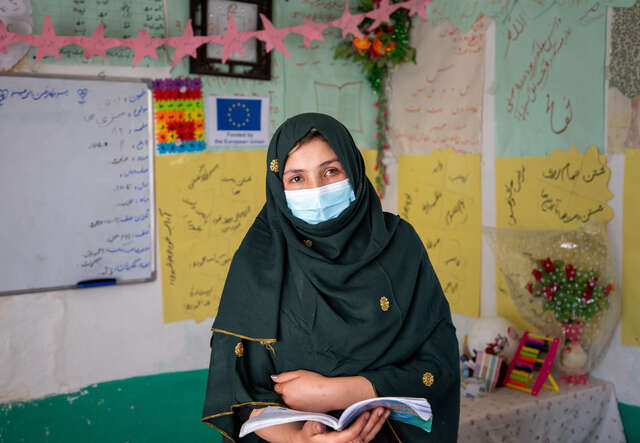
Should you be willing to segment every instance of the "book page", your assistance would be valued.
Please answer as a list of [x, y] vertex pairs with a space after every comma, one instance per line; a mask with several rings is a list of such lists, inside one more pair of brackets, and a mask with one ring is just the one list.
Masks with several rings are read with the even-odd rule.
[[360, 415], [365, 411], [374, 409], [378, 407], [382, 407], [392, 410], [389, 418], [419, 427], [428, 432], [431, 430], [432, 415], [430, 406], [426, 399], [421, 398], [399, 397], [380, 397], [359, 402], [352, 405], [345, 410], [341, 416], [339, 421], [338, 431], [347, 427]]
[[333, 417], [328, 414], [298, 411], [286, 408], [269, 406], [265, 409], [259, 415], [249, 419], [241, 427], [239, 435], [240, 438], [250, 433], [263, 428], [286, 423], [301, 421], [314, 421], [322, 423], [336, 430], [338, 426], [338, 421]]

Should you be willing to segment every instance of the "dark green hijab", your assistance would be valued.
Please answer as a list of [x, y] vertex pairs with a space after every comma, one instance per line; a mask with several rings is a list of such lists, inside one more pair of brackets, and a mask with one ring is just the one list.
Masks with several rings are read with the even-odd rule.
[[[211, 361], [203, 419], [233, 440], [239, 429], [238, 411], [247, 406], [278, 404], [282, 401], [274, 391], [269, 375], [303, 368], [330, 377], [361, 375], [370, 380], [378, 396], [404, 396], [427, 397], [434, 411], [434, 425], [430, 435], [415, 427], [393, 422], [398, 441], [456, 441], [459, 412], [459, 375], [458, 346], [447, 303], [421, 241], [411, 226], [396, 215], [383, 212], [377, 195], [365, 174], [364, 161], [347, 129], [327, 114], [307, 113], [288, 119], [275, 133], [268, 148], [266, 166], [266, 203], [242, 242], [232, 261], [213, 328]], [[312, 129], [317, 130], [334, 150], [353, 187], [356, 199], [336, 218], [313, 225], [296, 218], [287, 207], [282, 181], [282, 175], [288, 152]], [[256, 441], [256, 435], [250, 434], [246, 441]]]
[[[284, 275], [291, 270], [287, 263], [288, 259], [294, 262], [315, 284], [326, 288], [358, 277], [358, 271], [368, 266], [390, 241], [398, 224], [399, 218], [385, 220], [379, 199], [365, 173], [364, 161], [349, 132], [340, 122], [327, 115], [315, 113], [304, 113], [289, 119], [277, 129], [267, 151], [266, 203], [246, 236], [229, 272], [214, 327], [218, 329], [234, 331], [250, 337], [277, 339], [277, 332], [281, 292]], [[353, 186], [356, 199], [339, 217], [315, 225], [309, 224], [294, 216], [287, 206], [283, 188], [282, 177], [288, 153], [310, 130], [314, 128], [325, 137], [336, 154]], [[255, 250], [258, 245], [262, 248], [259, 255]], [[244, 310], [251, 305], [251, 310]]]

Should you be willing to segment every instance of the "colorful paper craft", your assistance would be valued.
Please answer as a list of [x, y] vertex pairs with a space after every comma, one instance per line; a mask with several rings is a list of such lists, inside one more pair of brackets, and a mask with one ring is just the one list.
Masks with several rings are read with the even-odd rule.
[[154, 80], [153, 85], [156, 130], [157, 154], [163, 154], [197, 152], [206, 150], [204, 115], [202, 101], [201, 80], [197, 78], [187, 78], [185, 79], [160, 79]]

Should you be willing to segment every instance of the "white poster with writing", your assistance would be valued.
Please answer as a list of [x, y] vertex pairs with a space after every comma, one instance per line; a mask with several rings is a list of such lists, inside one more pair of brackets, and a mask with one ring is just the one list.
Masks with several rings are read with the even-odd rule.
[[215, 147], [234, 147], [259, 148], [268, 145], [269, 139], [269, 97], [255, 97], [233, 96], [229, 97], [217, 96], [207, 96], [207, 106], [206, 119], [207, 145]]
[[447, 21], [436, 28], [421, 20], [415, 21], [410, 40], [416, 44], [417, 64], [407, 63], [395, 69], [392, 80], [391, 117], [391, 131], [396, 152], [400, 154], [423, 154], [448, 147], [467, 153], [480, 153], [482, 140], [482, 112], [483, 100], [485, 35], [489, 22], [488, 18], [480, 18], [466, 34]]

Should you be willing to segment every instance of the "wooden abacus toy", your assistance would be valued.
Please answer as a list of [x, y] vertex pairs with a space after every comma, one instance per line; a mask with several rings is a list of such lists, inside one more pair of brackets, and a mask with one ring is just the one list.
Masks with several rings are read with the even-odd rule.
[[557, 385], [550, 373], [559, 343], [559, 339], [546, 337], [528, 332], [524, 332], [504, 379], [505, 386], [527, 392], [536, 396], [542, 387], [557, 391], [559, 390]]

